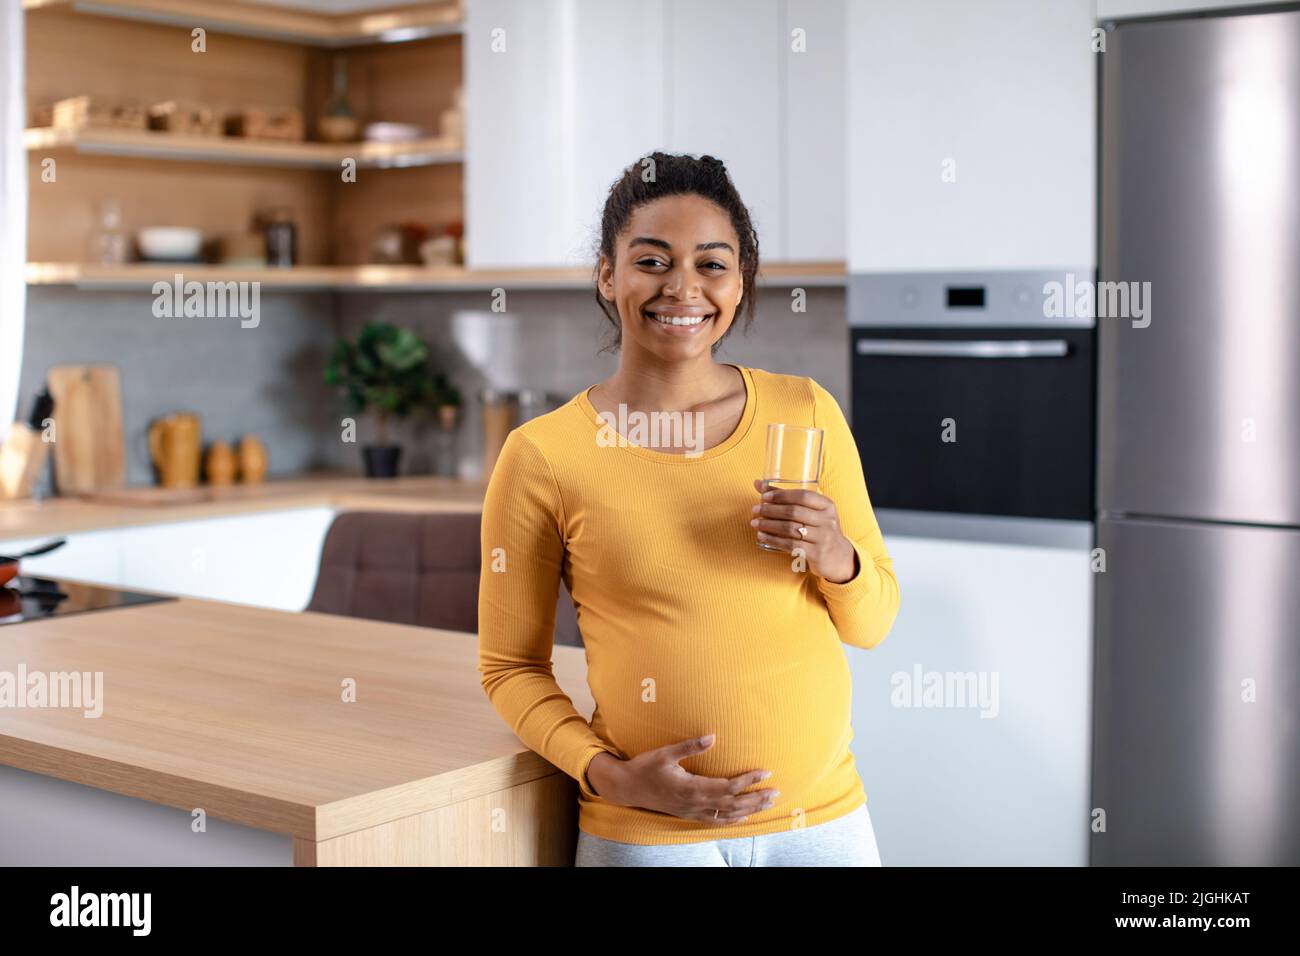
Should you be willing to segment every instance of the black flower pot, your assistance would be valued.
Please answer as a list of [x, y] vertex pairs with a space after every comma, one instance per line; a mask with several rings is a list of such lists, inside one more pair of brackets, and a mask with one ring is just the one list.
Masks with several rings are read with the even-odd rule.
[[398, 473], [398, 467], [402, 449], [400, 445], [365, 445], [362, 449], [366, 467], [366, 473], [368, 478], [395, 478]]

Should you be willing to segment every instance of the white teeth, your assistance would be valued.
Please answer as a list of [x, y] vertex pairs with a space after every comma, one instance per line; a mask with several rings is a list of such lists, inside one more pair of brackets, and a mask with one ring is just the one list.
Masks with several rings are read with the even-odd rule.
[[706, 320], [709, 316], [666, 316], [655, 313], [651, 313], [656, 320], [662, 323], [680, 326], [694, 326]]

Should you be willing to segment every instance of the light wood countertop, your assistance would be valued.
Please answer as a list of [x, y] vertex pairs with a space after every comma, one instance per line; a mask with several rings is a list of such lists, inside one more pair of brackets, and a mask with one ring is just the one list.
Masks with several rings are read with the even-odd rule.
[[42, 500], [0, 501], [0, 540], [11, 540], [274, 511], [323, 506], [346, 510], [375, 510], [480, 512], [487, 484], [481, 481], [425, 476], [378, 479], [323, 474], [290, 479], [269, 479], [261, 485], [237, 485], [213, 490], [212, 500], [181, 504], [147, 505], [106, 504], [77, 498], [57, 497]]
[[[188, 281], [257, 282], [266, 289], [314, 289], [342, 292], [375, 289], [421, 291], [483, 291], [501, 287], [519, 290], [585, 291], [592, 286], [592, 267], [550, 267], [503, 269], [468, 269], [458, 266], [437, 267], [402, 265], [243, 267], [215, 264], [186, 264], [182, 272]], [[28, 286], [65, 285], [88, 290], [149, 290], [157, 281], [172, 282], [178, 267], [147, 263], [131, 263], [115, 266], [100, 266], [71, 262], [28, 262], [25, 275]], [[847, 280], [843, 261], [818, 262], [768, 262], [761, 265], [756, 280], [760, 287], [801, 287], [844, 288]], [[296, 155], [293, 148], [263, 145], [250, 148]], [[118, 140], [172, 134], [113, 134]], [[28, 130], [29, 141], [40, 144], [42, 130]], [[430, 162], [456, 159], [458, 153], [437, 154]], [[297, 146], [298, 154], [319, 155], [306, 146]], [[237, 151], [228, 146], [220, 146], [229, 155]], [[103, 138], [109, 134], [94, 133], [91, 138]], [[313, 149], [325, 148], [309, 143]]]
[[[480, 684], [476, 635], [312, 613], [295, 613], [184, 599], [129, 608], [105, 610], [0, 627], [0, 671], [18, 672], [103, 672], [103, 716], [89, 719], [80, 709], [0, 708], [0, 763], [183, 809], [203, 808], [209, 815], [317, 842], [560, 773], [521, 743], [496, 713]], [[585, 718], [593, 713], [582, 648], [556, 646], [554, 674]], [[356, 702], [343, 702], [343, 685], [355, 680]]]

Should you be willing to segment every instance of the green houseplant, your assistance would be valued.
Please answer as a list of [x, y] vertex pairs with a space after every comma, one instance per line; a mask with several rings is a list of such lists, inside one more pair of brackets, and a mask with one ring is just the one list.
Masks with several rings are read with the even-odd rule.
[[377, 444], [362, 446], [367, 475], [371, 477], [396, 477], [402, 446], [390, 442], [388, 426], [391, 420], [405, 418], [418, 409], [428, 406], [436, 392], [435, 377], [430, 367], [428, 346], [412, 332], [386, 323], [371, 322], [365, 325], [354, 342], [341, 338], [336, 341], [325, 370], [325, 383], [342, 390], [355, 413], [373, 412], [377, 423]]

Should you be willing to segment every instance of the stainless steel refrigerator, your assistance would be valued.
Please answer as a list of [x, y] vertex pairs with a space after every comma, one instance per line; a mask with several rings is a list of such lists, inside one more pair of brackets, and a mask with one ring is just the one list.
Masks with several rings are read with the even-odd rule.
[[1092, 863], [1104, 865], [1300, 865], [1300, 11], [1123, 22], [1113, 25], [1102, 60], [1101, 282], [1150, 283], [1146, 318], [1098, 316], [1098, 489], [1093, 796]]

